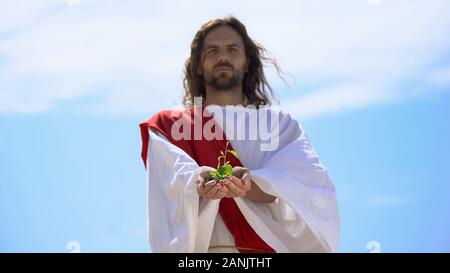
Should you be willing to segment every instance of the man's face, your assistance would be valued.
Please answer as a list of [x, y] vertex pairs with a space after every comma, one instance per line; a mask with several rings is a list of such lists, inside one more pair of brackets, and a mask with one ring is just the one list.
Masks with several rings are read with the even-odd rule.
[[209, 32], [205, 39], [201, 55], [201, 67], [198, 72], [198, 73], [203, 75], [205, 82], [210, 85], [215, 89], [221, 91], [229, 90], [242, 84], [242, 82], [244, 75], [247, 70], [247, 61], [244, 44], [239, 34], [233, 28], [226, 26], [221, 26]]

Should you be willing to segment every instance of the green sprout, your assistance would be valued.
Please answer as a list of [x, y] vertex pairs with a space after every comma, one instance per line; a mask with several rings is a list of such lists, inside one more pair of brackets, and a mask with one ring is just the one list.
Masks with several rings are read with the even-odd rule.
[[[218, 158], [218, 164], [216, 169], [217, 170], [210, 173], [210, 176], [217, 181], [227, 178], [231, 176], [232, 176], [232, 167], [226, 159], [228, 153], [230, 153], [234, 156], [239, 159], [237, 152], [233, 150], [228, 150], [229, 142], [230, 141], [227, 141], [225, 149], [225, 151], [221, 151], [220, 154], [221, 154]], [[221, 160], [222, 158], [223, 165], [221, 165]]]

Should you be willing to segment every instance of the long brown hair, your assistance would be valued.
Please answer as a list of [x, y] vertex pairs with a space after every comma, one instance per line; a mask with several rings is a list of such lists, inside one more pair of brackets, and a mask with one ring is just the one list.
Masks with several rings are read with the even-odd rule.
[[197, 74], [197, 70], [201, 62], [201, 54], [205, 38], [210, 31], [220, 26], [229, 26], [238, 32], [242, 39], [245, 47], [246, 56], [249, 60], [248, 69], [243, 79], [243, 93], [247, 100], [248, 104], [253, 104], [258, 108], [262, 105], [271, 105], [270, 97], [273, 98], [273, 92], [264, 75], [262, 60], [272, 63], [276, 69], [280, 77], [281, 70], [274, 59], [267, 57], [267, 50], [261, 45], [250, 38], [245, 27], [239, 20], [232, 16], [228, 16], [222, 19], [217, 19], [211, 20], [203, 24], [200, 29], [196, 34], [191, 44], [191, 52], [190, 56], [185, 63], [185, 74], [183, 84], [185, 92], [183, 98], [183, 106], [189, 107], [194, 105], [194, 98], [201, 96], [204, 101], [206, 94], [205, 83], [202, 75]]

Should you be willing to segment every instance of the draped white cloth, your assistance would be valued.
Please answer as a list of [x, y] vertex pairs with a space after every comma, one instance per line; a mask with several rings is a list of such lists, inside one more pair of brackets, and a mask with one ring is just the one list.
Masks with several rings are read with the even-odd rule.
[[[255, 117], [255, 112], [238, 113], [237, 115], [248, 115], [249, 119], [258, 118], [261, 125], [274, 116], [278, 122], [268, 122], [271, 140], [258, 138], [256, 140], [240, 139], [234, 134], [240, 131], [245, 131], [248, 126], [243, 120], [234, 125], [227, 120], [224, 107], [213, 106], [205, 108], [215, 114], [214, 119], [224, 131], [234, 150], [238, 153], [241, 163], [250, 170], [253, 181], [265, 192], [278, 198], [271, 204], [256, 203], [245, 198], [235, 198], [236, 203], [250, 225], [262, 239], [278, 252], [337, 252], [339, 247], [339, 216], [335, 189], [332, 181], [309, 141], [302, 127], [288, 113], [268, 108], [269, 115]], [[196, 188], [197, 184], [196, 177], [206, 167], [201, 167], [185, 152], [172, 144], [162, 136], [149, 129], [149, 141], [147, 157], [148, 217], [149, 241], [153, 252], [207, 252], [210, 246], [234, 243], [231, 235], [226, 229], [218, 214], [219, 200], [204, 200], [199, 198]]]

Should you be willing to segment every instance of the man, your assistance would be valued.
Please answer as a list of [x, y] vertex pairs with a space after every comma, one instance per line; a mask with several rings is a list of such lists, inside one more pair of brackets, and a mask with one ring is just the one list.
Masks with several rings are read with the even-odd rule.
[[[264, 49], [249, 37], [244, 25], [233, 16], [206, 22], [197, 33], [191, 45], [191, 55], [186, 62], [184, 86], [186, 91], [183, 101], [185, 110], [161, 111], [145, 122], [140, 124], [142, 140], [142, 158], [147, 169], [148, 191], [149, 240], [153, 252], [333, 252], [338, 250], [339, 238], [339, 222], [335, 190], [332, 182], [300, 125], [286, 113], [270, 107], [269, 94], [271, 90], [264, 76], [262, 60], [267, 60]], [[232, 166], [232, 175], [215, 180], [212, 173], [227, 163]]]

